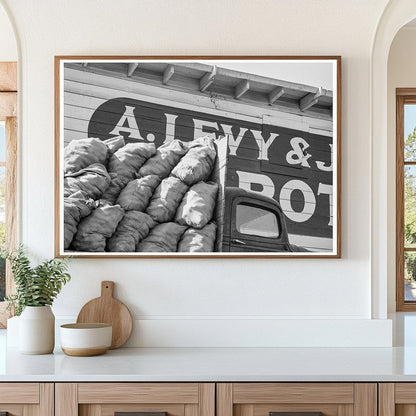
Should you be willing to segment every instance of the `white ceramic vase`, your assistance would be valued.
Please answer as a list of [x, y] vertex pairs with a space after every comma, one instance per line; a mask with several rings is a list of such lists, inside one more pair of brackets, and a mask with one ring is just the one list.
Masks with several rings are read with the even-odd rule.
[[19, 344], [18, 342], [19, 336], [19, 322], [20, 318], [19, 316], [15, 316], [7, 319], [7, 330], [6, 335], [7, 343], [7, 347], [13, 347], [18, 348]]
[[50, 306], [26, 306], [19, 318], [19, 351], [24, 354], [48, 354], [53, 352], [55, 337], [55, 318]]

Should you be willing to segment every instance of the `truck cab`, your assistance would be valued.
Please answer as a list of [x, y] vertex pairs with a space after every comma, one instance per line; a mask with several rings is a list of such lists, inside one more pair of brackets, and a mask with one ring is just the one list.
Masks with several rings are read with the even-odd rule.
[[305, 252], [309, 250], [290, 244], [284, 215], [280, 205], [273, 199], [259, 194], [255, 192], [249, 191], [236, 187], [225, 187], [224, 217], [223, 221], [222, 252]]

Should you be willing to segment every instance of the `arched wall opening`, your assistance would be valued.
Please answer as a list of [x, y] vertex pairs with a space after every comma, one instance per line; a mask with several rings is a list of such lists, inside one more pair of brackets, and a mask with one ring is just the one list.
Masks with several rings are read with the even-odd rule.
[[6, 7], [2, 1], [0, 1], [0, 40], [1, 38], [0, 47], [0, 61], [18, 61], [18, 43], [16, 37], [14, 28], [8, 12]]
[[[372, 222], [371, 226], [372, 234], [371, 242], [372, 274], [372, 317], [378, 319], [384, 319], [388, 312], [395, 312], [395, 263], [396, 250], [395, 237], [395, 194], [396, 190], [395, 177], [395, 88], [409, 82], [408, 77], [403, 77], [398, 86], [397, 78], [400, 74], [395, 65], [396, 53], [399, 53], [395, 39], [399, 41], [402, 34], [410, 30], [414, 32], [416, 39], [416, 29], [410, 28], [401, 29], [416, 17], [416, 5], [413, 0], [400, 0], [389, 2], [380, 20], [374, 39], [372, 52], [371, 71], [371, 113], [372, 119], [371, 126], [372, 148], [371, 166], [372, 176]], [[390, 50], [392, 50], [391, 60], [389, 61]], [[416, 87], [416, 76], [413, 83]]]
[[[396, 88], [416, 88], [416, 55], [414, 52], [414, 46], [416, 42], [416, 20], [414, 20], [404, 26], [398, 31], [393, 40], [390, 49], [388, 60], [388, 88], [387, 92], [388, 120], [387, 130], [388, 140], [387, 148], [388, 156], [387, 164], [388, 182], [388, 215], [389, 219], [388, 226], [388, 252], [390, 253], [388, 265], [388, 311], [393, 313], [396, 309], [396, 262], [396, 240], [398, 241], [395, 224], [392, 220], [394, 218], [396, 209], [395, 203], [396, 191], [396, 183], [395, 179], [396, 163], [397, 158], [395, 141], [396, 133]], [[404, 291], [407, 299], [413, 298], [413, 290], [408, 282]]]

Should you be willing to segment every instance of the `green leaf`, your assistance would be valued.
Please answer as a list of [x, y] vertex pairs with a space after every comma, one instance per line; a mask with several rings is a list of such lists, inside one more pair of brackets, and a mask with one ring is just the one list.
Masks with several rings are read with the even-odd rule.
[[0, 251], [0, 256], [9, 260], [14, 280], [16, 284], [16, 293], [6, 297], [7, 309], [14, 309], [16, 315], [20, 315], [25, 306], [36, 306], [51, 305], [65, 284], [70, 281], [71, 277], [68, 271], [68, 258], [47, 260], [34, 267], [31, 266], [30, 261], [24, 248], [21, 244], [15, 251], [10, 252], [4, 251]]

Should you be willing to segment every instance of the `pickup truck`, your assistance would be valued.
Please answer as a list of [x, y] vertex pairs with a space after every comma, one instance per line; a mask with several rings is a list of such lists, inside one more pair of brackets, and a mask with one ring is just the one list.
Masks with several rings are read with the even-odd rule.
[[217, 237], [214, 251], [221, 252], [309, 252], [306, 248], [297, 246], [290, 243], [284, 214], [278, 202], [271, 198], [252, 191], [248, 191], [237, 187], [226, 187], [228, 158], [229, 159], [228, 136], [224, 136], [215, 142], [217, 151], [217, 157], [211, 179], [219, 184], [219, 190], [217, 198], [215, 216], [217, 224]]
[[254, 192], [248, 191], [235, 187], [225, 187], [225, 202], [224, 221], [222, 225], [222, 239], [221, 252], [305, 252], [309, 250], [289, 243], [289, 239], [284, 215], [278, 203], [273, 199]]

